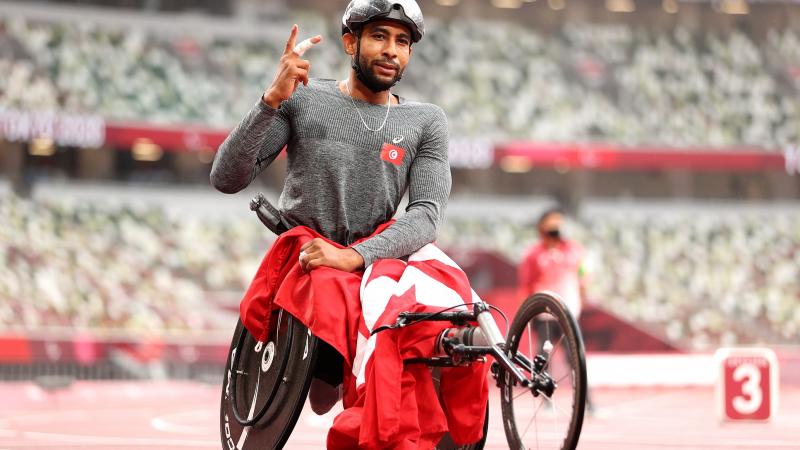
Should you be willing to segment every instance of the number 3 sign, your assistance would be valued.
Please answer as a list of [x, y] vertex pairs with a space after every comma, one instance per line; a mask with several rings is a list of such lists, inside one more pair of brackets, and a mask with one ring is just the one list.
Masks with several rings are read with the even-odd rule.
[[772, 350], [764, 348], [724, 348], [718, 350], [714, 356], [720, 371], [716, 389], [718, 410], [721, 419], [735, 421], [743, 420], [752, 421], [764, 421], [769, 420], [777, 409], [778, 393], [778, 369], [777, 358]]

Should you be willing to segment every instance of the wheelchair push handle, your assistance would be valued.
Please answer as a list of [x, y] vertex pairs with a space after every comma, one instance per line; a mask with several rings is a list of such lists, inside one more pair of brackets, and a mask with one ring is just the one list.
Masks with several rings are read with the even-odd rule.
[[250, 209], [255, 212], [260, 221], [271, 231], [277, 235], [280, 235], [291, 228], [279, 210], [273, 205], [269, 201], [262, 193], [258, 193], [250, 202]]

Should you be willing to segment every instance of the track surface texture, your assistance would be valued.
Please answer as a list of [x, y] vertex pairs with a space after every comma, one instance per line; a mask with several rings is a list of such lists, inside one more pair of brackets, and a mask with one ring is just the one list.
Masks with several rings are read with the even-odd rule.
[[[162, 382], [77, 382], [61, 390], [46, 391], [31, 383], [0, 383], [0, 450], [7, 449], [219, 449], [218, 426], [219, 387], [202, 383], [166, 381]], [[800, 427], [800, 386], [782, 386], [778, 416], [768, 423], [722, 423], [716, 418], [713, 388], [678, 388], [594, 389], [592, 394], [597, 407], [594, 415], [587, 416], [579, 448], [584, 450], [619, 449], [798, 449], [797, 432]], [[324, 448], [326, 432], [339, 408], [324, 416], [315, 416], [307, 406], [286, 448], [303, 450]], [[493, 389], [487, 449], [507, 449], [501, 421], [498, 391]]]

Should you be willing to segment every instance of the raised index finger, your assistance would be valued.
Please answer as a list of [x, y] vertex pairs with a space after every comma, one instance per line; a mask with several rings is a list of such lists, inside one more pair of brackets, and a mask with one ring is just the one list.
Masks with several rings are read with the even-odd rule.
[[284, 54], [287, 54], [291, 52], [294, 48], [296, 44], [296, 41], [298, 33], [298, 25], [294, 24], [291, 31], [290, 36], [286, 44], [285, 51], [284, 49]]

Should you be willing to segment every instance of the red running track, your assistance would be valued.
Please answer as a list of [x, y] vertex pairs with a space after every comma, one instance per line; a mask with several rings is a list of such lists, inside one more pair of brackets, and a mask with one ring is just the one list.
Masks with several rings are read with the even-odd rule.
[[[200, 383], [170, 381], [166, 382], [78, 382], [66, 389], [48, 392], [30, 383], [0, 383], [0, 450], [9, 449], [219, 449], [218, 426], [219, 387]], [[709, 388], [631, 389], [594, 389], [593, 394], [598, 414], [587, 418], [579, 448], [586, 450], [704, 449], [800, 449], [800, 388], [783, 386], [780, 398], [780, 409], [776, 418], [767, 423], [722, 424], [716, 419], [713, 390]], [[306, 409], [286, 448], [299, 450], [324, 448], [326, 432], [336, 411], [320, 418]], [[490, 428], [487, 449], [507, 449], [500, 417], [497, 391], [492, 397]]]

